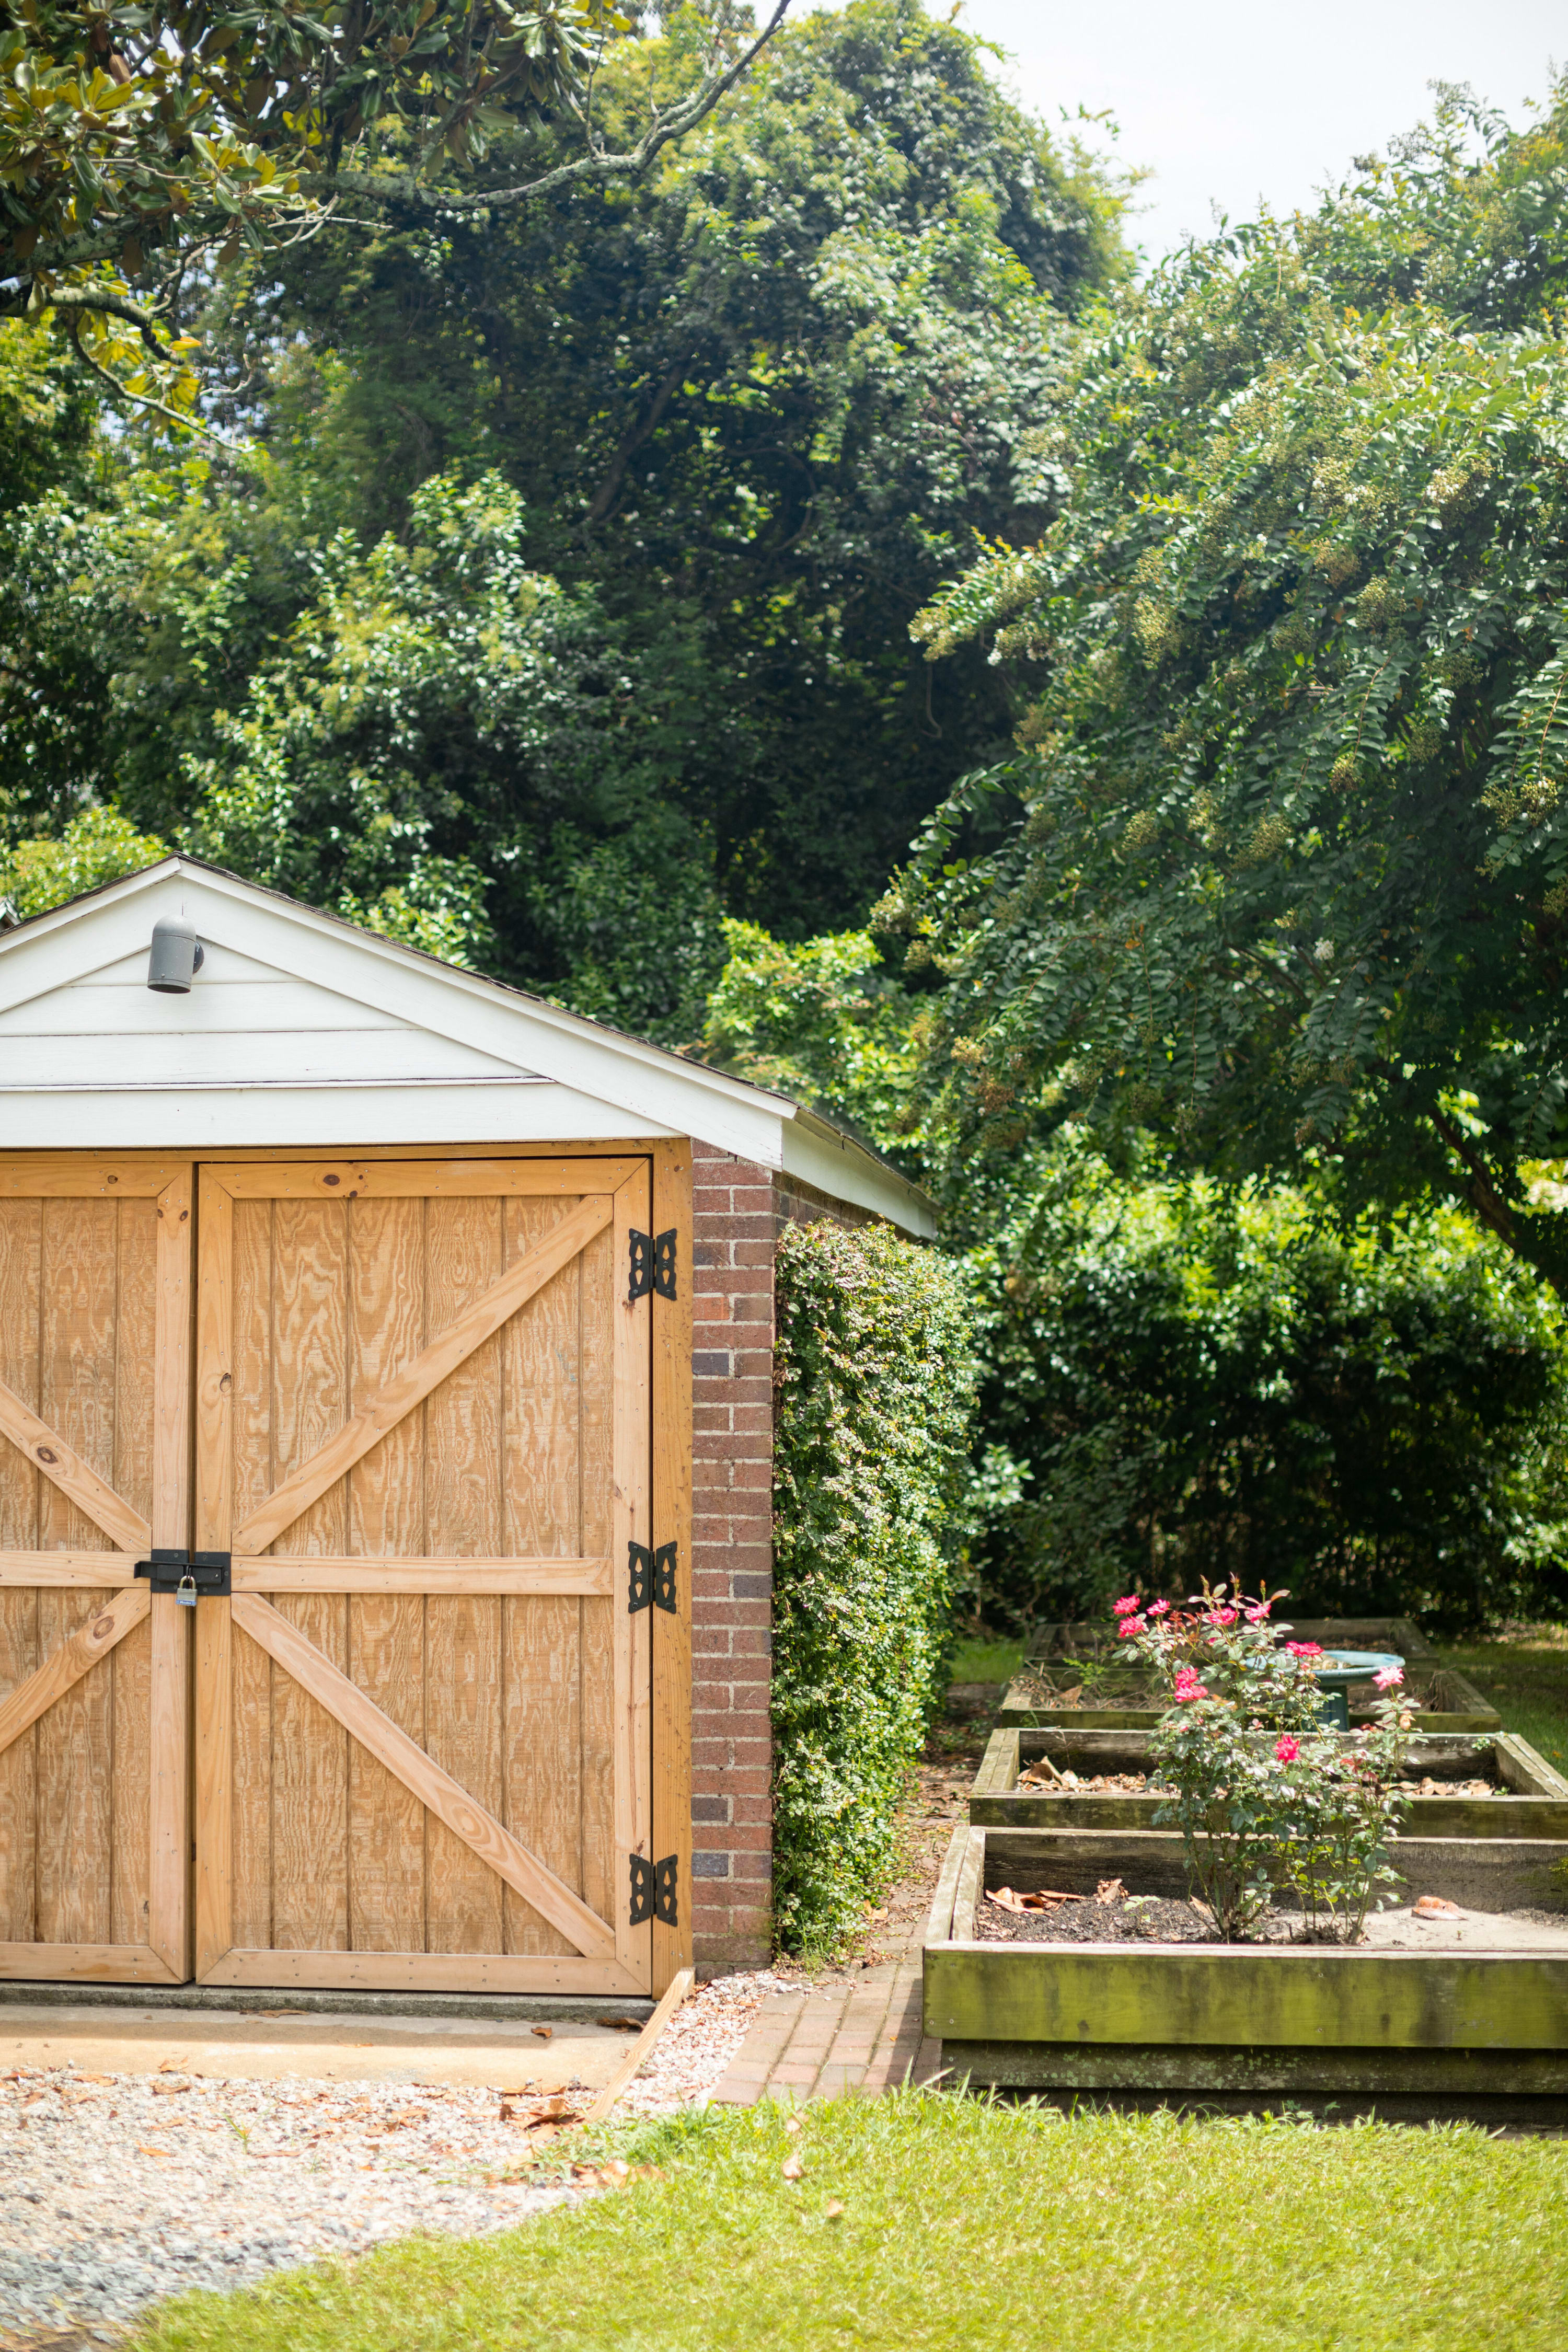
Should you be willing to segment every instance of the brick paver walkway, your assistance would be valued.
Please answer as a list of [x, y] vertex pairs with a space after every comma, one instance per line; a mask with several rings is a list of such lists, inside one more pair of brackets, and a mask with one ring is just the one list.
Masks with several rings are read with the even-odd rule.
[[751, 2106], [764, 2096], [798, 2102], [855, 2090], [869, 2094], [936, 2077], [941, 2068], [940, 2043], [921, 2040], [921, 1950], [917, 1937], [911, 1950], [801, 1994], [770, 1996], [738, 2053], [711, 2095], [714, 2103]]

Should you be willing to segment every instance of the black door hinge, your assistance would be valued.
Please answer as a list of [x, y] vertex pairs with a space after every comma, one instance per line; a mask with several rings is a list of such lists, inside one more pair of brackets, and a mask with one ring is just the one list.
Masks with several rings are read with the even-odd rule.
[[676, 1255], [677, 1230], [672, 1228], [654, 1237], [634, 1229], [629, 1234], [630, 1265], [628, 1304], [652, 1293], [672, 1301], [676, 1297]]
[[655, 1551], [634, 1541], [628, 1541], [628, 1613], [637, 1613], [652, 1604], [670, 1613], [677, 1612], [676, 1571], [679, 1547], [673, 1542], [663, 1545]]
[[204, 1597], [227, 1597], [231, 1592], [231, 1555], [226, 1552], [192, 1552], [183, 1549], [153, 1549], [149, 1559], [135, 1562], [134, 1577], [149, 1580], [153, 1593], [171, 1593], [192, 1601]]
[[630, 1925], [637, 1927], [653, 1918], [670, 1926], [678, 1925], [677, 1885], [679, 1856], [672, 1854], [654, 1864], [635, 1853], [629, 1857], [631, 1887]]

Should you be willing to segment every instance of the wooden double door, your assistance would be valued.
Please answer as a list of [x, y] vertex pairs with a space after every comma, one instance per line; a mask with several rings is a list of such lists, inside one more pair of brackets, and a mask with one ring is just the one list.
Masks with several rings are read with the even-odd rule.
[[[651, 1295], [631, 1269], [653, 1222], [647, 1158], [115, 1162], [65, 1155], [0, 1159], [0, 1975], [151, 1982], [607, 1992], [646, 1990], [652, 1978], [650, 1614], [637, 1554], [650, 1547]], [[212, 1559], [202, 1579], [231, 1585], [186, 1605], [136, 1565], [160, 1550]]]

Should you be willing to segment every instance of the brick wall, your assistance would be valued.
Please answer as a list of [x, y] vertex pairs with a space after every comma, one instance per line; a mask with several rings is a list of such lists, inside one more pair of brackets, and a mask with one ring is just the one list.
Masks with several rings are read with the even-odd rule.
[[826, 1216], [859, 1223], [863, 1216], [811, 1188], [699, 1143], [693, 1151], [693, 1492], [692, 1675], [693, 1949], [701, 1975], [763, 1964], [771, 1950], [771, 1748], [768, 1675], [771, 1642], [773, 1259], [783, 1224]]

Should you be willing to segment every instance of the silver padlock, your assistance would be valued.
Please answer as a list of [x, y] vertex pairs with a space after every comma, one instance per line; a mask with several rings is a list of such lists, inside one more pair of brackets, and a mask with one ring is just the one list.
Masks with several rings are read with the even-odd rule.
[[175, 1596], [177, 1605], [195, 1609], [197, 1601], [197, 1588], [193, 1575], [187, 1570], [182, 1577], [177, 1587]]

